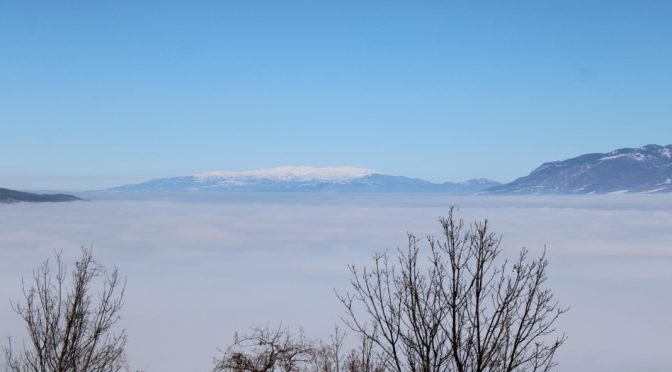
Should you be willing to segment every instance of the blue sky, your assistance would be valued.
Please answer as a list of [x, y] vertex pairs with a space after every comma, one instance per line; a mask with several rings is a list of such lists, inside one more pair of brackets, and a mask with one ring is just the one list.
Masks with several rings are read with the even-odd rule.
[[213, 170], [240, 170], [288, 165], [358, 166], [437, 181], [486, 177], [506, 182], [526, 173], [543, 162], [622, 147], [672, 143], [672, 4], [668, 1], [536, 1], [449, 2], [445, 1], [220, 1], [155, 1], [6, 1], [0, 3], [0, 187], [79, 190]]

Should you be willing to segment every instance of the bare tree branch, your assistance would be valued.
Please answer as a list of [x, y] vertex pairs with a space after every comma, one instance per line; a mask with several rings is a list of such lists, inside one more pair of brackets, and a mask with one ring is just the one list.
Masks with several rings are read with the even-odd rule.
[[[450, 208], [448, 217], [439, 219], [443, 232], [441, 241], [428, 236], [429, 254], [426, 262], [420, 262], [421, 250], [420, 243], [413, 234], [408, 234], [408, 249], [399, 251], [398, 268], [388, 264], [390, 257], [389, 252], [375, 255], [372, 269], [351, 267], [353, 292], [338, 296], [346, 310], [346, 323], [355, 332], [370, 340], [380, 352], [392, 359], [393, 371], [546, 371], [555, 366], [554, 355], [567, 338], [563, 335], [552, 337], [556, 333], [555, 322], [567, 309], [560, 307], [545, 283], [547, 279], [547, 262], [545, 253], [536, 260], [530, 260], [526, 249], [522, 250], [517, 261], [510, 268], [507, 261], [497, 265], [501, 238], [490, 231], [487, 220], [467, 226], [454, 216], [455, 208]], [[381, 331], [376, 337], [367, 324], [372, 324]]]
[[[92, 248], [82, 248], [82, 254], [72, 273], [72, 283], [69, 288], [66, 283], [67, 271], [60, 252], [56, 253], [54, 269], [48, 259], [33, 273], [33, 284], [29, 287], [23, 286], [24, 303], [18, 302], [12, 307], [24, 320], [30, 341], [30, 346], [24, 345], [21, 351], [14, 351], [11, 339], [4, 349], [8, 369], [14, 372], [29, 371], [39, 372], [48, 371], [92, 371], [109, 372], [127, 369], [124, 349], [126, 342], [125, 332], [114, 333], [113, 329], [120, 318], [119, 314], [122, 308], [125, 285], [120, 279], [116, 269], [109, 273], [92, 258]], [[93, 293], [95, 281], [100, 276], [103, 280], [96, 297]]]

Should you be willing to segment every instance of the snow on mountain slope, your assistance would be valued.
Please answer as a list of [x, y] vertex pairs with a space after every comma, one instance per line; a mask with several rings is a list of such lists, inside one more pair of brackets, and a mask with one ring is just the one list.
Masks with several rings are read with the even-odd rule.
[[204, 181], [215, 179], [237, 179], [241, 180], [248, 179], [264, 179], [276, 181], [330, 181], [332, 182], [345, 181], [370, 175], [377, 172], [369, 169], [350, 167], [306, 167], [282, 167], [238, 172], [224, 171], [216, 171], [198, 174], [194, 176], [197, 180]]
[[531, 172], [528, 176], [522, 177], [508, 184], [492, 188], [488, 193], [515, 194], [562, 194], [629, 193], [651, 193], [672, 192], [672, 183], [667, 181], [672, 178], [672, 146], [648, 145], [638, 148], [626, 148], [615, 150], [605, 154], [599, 153], [587, 154], [567, 160], [545, 163]]
[[276, 168], [246, 171], [241, 172], [219, 171], [203, 173], [191, 176], [157, 179], [137, 184], [120, 186], [109, 190], [117, 192], [175, 192], [198, 191], [223, 192], [295, 192], [299, 191], [318, 192], [324, 191], [337, 192], [443, 192], [455, 194], [464, 194], [476, 192], [498, 185], [495, 181], [484, 179], [471, 180], [460, 183], [434, 183], [419, 179], [381, 174], [371, 169], [348, 167], [280, 167]]

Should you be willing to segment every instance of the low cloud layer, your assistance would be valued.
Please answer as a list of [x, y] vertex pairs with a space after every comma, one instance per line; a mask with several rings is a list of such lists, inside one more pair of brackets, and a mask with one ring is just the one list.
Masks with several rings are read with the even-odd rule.
[[282, 323], [294, 328], [303, 326], [310, 337], [326, 337], [343, 312], [332, 290], [347, 290], [348, 280], [347, 264], [367, 264], [373, 252], [404, 246], [407, 230], [422, 236], [440, 232], [436, 218], [446, 214], [450, 204], [461, 207], [460, 216], [467, 221], [488, 218], [495, 232], [502, 233], [504, 254], [513, 255], [524, 245], [537, 255], [546, 245], [550, 261], [550, 285], [563, 305], [572, 307], [559, 325], [570, 337], [558, 356], [562, 370], [660, 370], [668, 365], [667, 335], [672, 333], [670, 290], [672, 286], [672, 196], [520, 197], [373, 196], [369, 195], [341, 196], [205, 196], [188, 198], [165, 196], [142, 200], [102, 200], [65, 204], [26, 204], [0, 205], [0, 301], [1, 334], [22, 338], [22, 324], [8, 304], [21, 296], [21, 277], [28, 279], [33, 269], [59, 249], [70, 261], [79, 254], [79, 247], [93, 245], [96, 258], [107, 266], [116, 266], [127, 279], [126, 303], [122, 323], [129, 335], [128, 353], [133, 368], [155, 371], [210, 370], [218, 346], [229, 344], [235, 331], [247, 331], [251, 326]]

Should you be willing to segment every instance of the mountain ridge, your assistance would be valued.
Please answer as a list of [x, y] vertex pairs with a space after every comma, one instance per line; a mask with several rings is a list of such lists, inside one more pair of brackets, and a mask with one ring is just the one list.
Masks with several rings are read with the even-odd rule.
[[106, 190], [114, 192], [185, 192], [196, 191], [219, 192], [441, 192], [449, 194], [499, 194], [516, 195], [539, 194], [597, 194], [620, 193], [663, 193], [672, 192], [672, 145], [663, 146], [653, 144], [635, 148], [621, 148], [605, 153], [589, 153], [563, 160], [546, 162], [535, 168], [527, 175], [505, 184], [487, 179], [474, 179], [461, 182], [434, 182], [404, 176], [383, 174], [371, 169], [350, 167], [283, 167], [239, 172], [217, 171], [187, 176], [155, 179], [135, 184], [125, 185]]
[[75, 196], [67, 194], [42, 194], [25, 192], [3, 188], [0, 188], [0, 203], [30, 202], [62, 202], [84, 200]]
[[528, 175], [517, 179], [512, 182], [494, 187], [483, 192], [491, 194], [597, 194], [620, 193], [659, 193], [672, 192], [672, 145], [663, 146], [651, 144], [637, 148], [620, 148], [607, 153], [590, 153], [564, 160], [544, 163], [535, 169]]
[[118, 192], [180, 192], [199, 191], [222, 192], [330, 192], [446, 192], [458, 194], [466, 194], [484, 190], [501, 184], [495, 181], [484, 179], [477, 179], [460, 182], [450, 182], [436, 183], [416, 178], [382, 174], [370, 169], [349, 167], [281, 167], [277, 168], [238, 172], [218, 171], [186, 176], [155, 179], [140, 183], [120, 186], [107, 190]]

